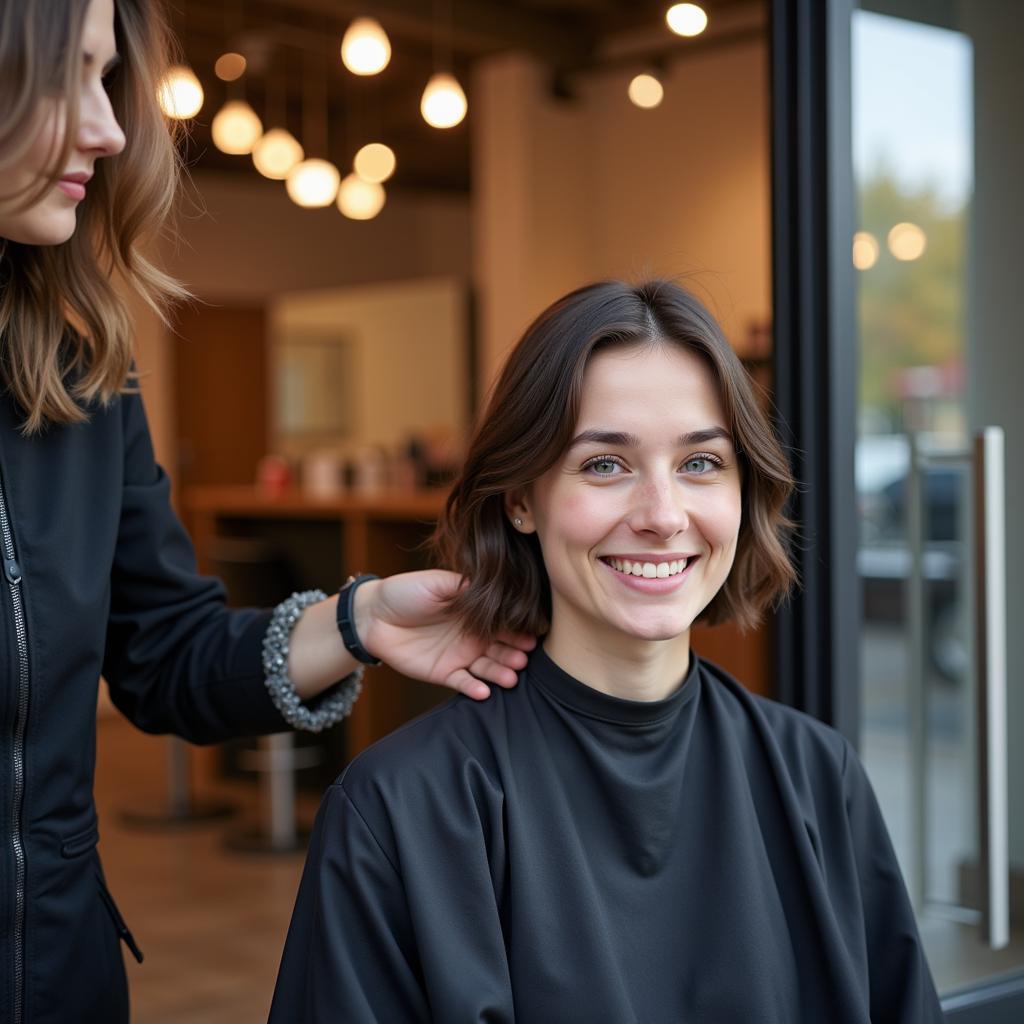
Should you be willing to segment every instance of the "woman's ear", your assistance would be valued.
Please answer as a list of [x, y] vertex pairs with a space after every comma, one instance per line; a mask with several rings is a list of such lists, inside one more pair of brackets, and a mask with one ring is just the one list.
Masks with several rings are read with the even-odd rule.
[[504, 502], [505, 511], [514, 529], [524, 534], [533, 533], [535, 528], [531, 511], [529, 496], [527, 488], [517, 488], [505, 493]]

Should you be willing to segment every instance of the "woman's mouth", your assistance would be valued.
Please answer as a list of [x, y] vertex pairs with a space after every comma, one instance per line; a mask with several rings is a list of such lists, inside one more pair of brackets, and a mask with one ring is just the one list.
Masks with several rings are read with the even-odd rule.
[[613, 556], [602, 557], [598, 560], [606, 566], [614, 579], [623, 586], [637, 593], [653, 596], [670, 594], [684, 586], [699, 559], [697, 554], [670, 559], [651, 560], [634, 558], [630, 559]]
[[67, 179], [62, 179], [57, 182], [57, 187], [67, 196], [77, 201], [84, 199], [86, 192], [86, 188], [84, 183]]
[[650, 561], [632, 560], [613, 557], [602, 557], [601, 561], [622, 575], [650, 579], [665, 579], [674, 577], [683, 573], [691, 562], [695, 561], [696, 556], [688, 556], [681, 559], [676, 559], [665, 561]]

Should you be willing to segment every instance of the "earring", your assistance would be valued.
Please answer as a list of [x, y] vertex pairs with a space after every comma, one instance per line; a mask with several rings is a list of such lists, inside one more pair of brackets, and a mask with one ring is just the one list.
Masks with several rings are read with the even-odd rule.
[[513, 522], [516, 528], [520, 528], [523, 526], [523, 522], [522, 518], [518, 517], [514, 517]]

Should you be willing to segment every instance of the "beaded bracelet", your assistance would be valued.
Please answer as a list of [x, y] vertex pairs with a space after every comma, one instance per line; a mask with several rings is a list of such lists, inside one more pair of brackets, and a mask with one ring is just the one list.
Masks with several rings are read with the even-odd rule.
[[362, 688], [363, 667], [359, 668], [308, 705], [301, 700], [287, 671], [290, 634], [305, 608], [312, 604], [326, 599], [326, 594], [318, 589], [293, 594], [275, 607], [263, 641], [263, 665], [266, 685], [274, 704], [284, 719], [292, 728], [315, 732], [319, 732], [339, 722], [349, 714]]

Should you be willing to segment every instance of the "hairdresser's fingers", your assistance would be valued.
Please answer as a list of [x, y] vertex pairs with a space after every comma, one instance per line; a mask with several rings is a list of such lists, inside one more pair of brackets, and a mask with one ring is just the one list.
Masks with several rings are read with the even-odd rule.
[[489, 653], [475, 659], [469, 666], [470, 673], [475, 677], [507, 688], [515, 685], [518, 679], [517, 672], [512, 668], [491, 657]]
[[464, 669], [459, 669], [452, 673], [445, 681], [445, 685], [475, 700], [484, 700], [490, 696], [490, 689], [488, 685]]
[[[514, 686], [517, 678], [516, 672], [526, 666], [528, 659], [527, 653], [516, 647], [512, 647], [496, 641], [488, 647], [483, 657], [479, 659], [479, 663], [488, 662], [494, 665], [507, 669], [511, 674], [504, 672], [500, 673], [499, 677], [490, 680], [505, 686]], [[472, 671], [478, 676], [482, 673], [477, 670], [478, 662], [471, 666]]]
[[518, 633], [506, 631], [499, 634], [496, 639], [498, 643], [524, 651], [531, 651], [537, 644], [537, 640], [536, 636], [526, 633]]

